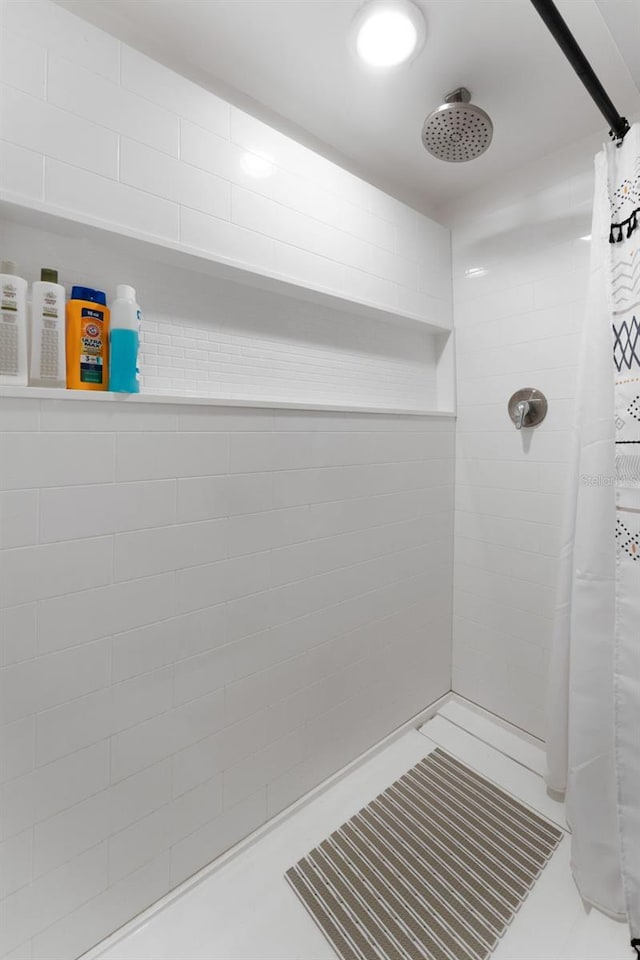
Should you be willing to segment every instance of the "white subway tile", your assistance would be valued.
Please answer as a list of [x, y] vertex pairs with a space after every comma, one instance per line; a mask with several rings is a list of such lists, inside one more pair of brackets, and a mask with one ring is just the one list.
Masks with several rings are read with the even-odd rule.
[[119, 434], [117, 438], [116, 463], [116, 473], [118, 481], [126, 481], [196, 476], [208, 476], [225, 472], [228, 464], [228, 439], [226, 435], [207, 436], [205, 441], [197, 434], [158, 434]]
[[230, 518], [228, 522], [228, 553], [230, 557], [254, 553], [309, 539], [309, 517], [308, 510], [305, 506], [291, 508], [287, 510], [269, 511]]
[[40, 542], [47, 542], [103, 535], [125, 530], [161, 526], [175, 522], [175, 484], [172, 480], [157, 482], [121, 484], [94, 484], [89, 486], [52, 488], [40, 491]]
[[177, 513], [178, 521], [182, 523], [192, 521], [213, 519], [226, 516], [229, 511], [229, 502], [232, 488], [236, 486], [236, 480], [231, 485], [229, 478], [225, 476], [212, 477], [180, 478], [177, 483]]
[[4, 21], [6, 29], [25, 37], [30, 42], [45, 46], [101, 75], [117, 81], [119, 74], [119, 42], [107, 33], [59, 6], [46, 0], [8, 0], [5, 4]]
[[245, 172], [246, 160], [243, 165], [245, 151], [228, 140], [199, 126], [183, 120], [181, 126], [181, 142], [180, 157], [187, 165], [192, 165], [228, 181], [244, 184], [251, 188], [252, 183], [256, 189], [269, 189], [270, 183], [269, 178], [258, 182]]
[[159, 715], [170, 709], [172, 705], [174, 682], [174, 672], [169, 668], [164, 668], [112, 685], [111, 689], [112, 703], [112, 728], [115, 732], [127, 729], [143, 721]]
[[30, 545], [37, 542], [38, 494], [38, 490], [15, 490], [15, 491], [0, 493], [0, 548], [5, 548]]
[[0, 901], [0, 928], [3, 934], [3, 957], [7, 957], [14, 948], [24, 944], [24, 952], [17, 951], [19, 957], [28, 957], [30, 953], [30, 947], [29, 942], [32, 930], [32, 886], [26, 886]]
[[171, 881], [172, 885], [182, 882], [261, 825], [267, 820], [266, 801], [266, 791], [263, 789], [212, 819], [188, 836], [174, 844], [171, 849]]
[[[207, 652], [227, 642], [226, 631], [227, 620], [225, 604], [219, 604], [214, 606], [209, 606], [197, 611], [184, 614], [176, 618], [173, 624], [173, 633], [167, 645], [167, 656], [168, 662], [174, 662], [203, 652]], [[214, 563], [213, 567], [220, 566]]]
[[3, 402], [0, 408], [0, 429], [4, 432], [24, 432], [35, 431], [39, 430], [40, 410], [40, 402], [34, 399], [8, 398], [3, 398]]
[[116, 532], [161, 526], [175, 522], [176, 516], [176, 484], [173, 480], [134, 483], [119, 483], [115, 485], [112, 502], [114, 521], [114, 528]]
[[225, 645], [214, 650], [176, 662], [174, 669], [174, 697], [176, 706], [206, 695], [224, 686], [234, 676], [235, 652], [231, 645]]
[[2, 862], [2, 870], [0, 874], [0, 900], [31, 882], [32, 878], [33, 846], [33, 831], [29, 829], [0, 843], [0, 862]]
[[239, 265], [260, 270], [273, 270], [275, 266], [275, 247], [271, 239], [231, 223], [198, 212], [187, 208], [181, 208], [181, 240], [186, 246], [215, 255], [225, 260], [233, 261]]
[[234, 222], [248, 229], [361, 270], [372, 272], [372, 248], [367, 244], [343, 232], [241, 187], [235, 185], [232, 190], [232, 218]]
[[5, 607], [83, 590], [106, 584], [111, 580], [112, 556], [113, 549], [110, 537], [18, 548], [0, 554], [0, 603]]
[[174, 581], [172, 573], [160, 576], [113, 584], [103, 588], [88, 590], [44, 601], [39, 604], [38, 625], [38, 653], [43, 654], [67, 648], [165, 619], [174, 613]]
[[87, 218], [133, 230], [141, 234], [177, 241], [179, 237], [179, 209], [178, 205], [133, 188], [84, 171], [79, 171], [66, 164], [48, 160], [45, 173], [45, 200], [48, 205], [79, 214]]
[[159, 670], [100, 690], [81, 698], [69, 701], [58, 707], [39, 714], [36, 723], [36, 764], [41, 765], [106, 738], [113, 734], [168, 710], [172, 703], [172, 675], [170, 670]]
[[107, 178], [117, 177], [117, 134], [89, 121], [79, 122], [72, 114], [5, 85], [0, 87], [0, 112], [3, 118], [2, 137], [10, 143], [72, 165], [68, 168], [71, 181], [78, 175], [78, 167]]
[[112, 738], [111, 751], [111, 778], [114, 783], [167, 757], [188, 745], [220, 729], [224, 721], [224, 692], [220, 690], [209, 695], [190, 702], [120, 733]]
[[89, 456], [86, 437], [77, 434], [15, 433], [0, 434], [0, 453], [3, 463], [1, 486], [5, 489], [14, 489], [57, 486], [104, 482], [114, 479], [114, 440], [112, 436], [100, 437], [100, 441], [93, 444]]
[[13, 836], [31, 825], [54, 815], [104, 789], [108, 782], [109, 769], [108, 764], [109, 757], [108, 742], [104, 741], [58, 760], [22, 777], [14, 779], [5, 784], [2, 790], [3, 813], [2, 832], [4, 837]]
[[45, 657], [41, 657], [5, 668], [0, 672], [0, 683], [2, 687], [2, 712], [3, 722], [9, 722], [47, 709], [105, 686], [108, 681], [108, 645], [104, 642], [85, 645], [68, 651]]
[[260, 787], [265, 786], [271, 781], [301, 761], [306, 753], [306, 731], [298, 730], [272, 744], [238, 764], [227, 769], [224, 774], [224, 801], [225, 809], [232, 807], [245, 798], [254, 794]]
[[128, 46], [122, 45], [121, 83], [126, 88], [178, 115], [223, 137], [229, 137], [230, 106], [212, 93]]
[[372, 200], [375, 190], [372, 186], [356, 177], [295, 141], [240, 110], [232, 107], [231, 122], [231, 140], [238, 145], [255, 154], [268, 157], [278, 165], [306, 179], [312, 183], [317, 182], [322, 184], [325, 189], [356, 205], [368, 210], [372, 209]]
[[226, 534], [226, 521], [212, 520], [198, 523], [161, 527], [150, 530], [116, 535], [114, 546], [114, 576], [116, 580], [128, 580], [212, 562], [223, 558], [226, 554], [227, 539]]
[[177, 627], [176, 622], [172, 619], [149, 624], [139, 628], [118, 634], [112, 639], [112, 682], [117, 682], [137, 675], [146, 673], [166, 664], [170, 660], [169, 647]]
[[36, 717], [36, 765], [41, 766], [105, 739], [110, 735], [113, 721], [112, 712], [112, 692], [107, 686], [75, 699], [63, 701], [60, 705], [39, 713]]
[[45, 91], [45, 75], [46, 53], [45, 48], [29, 38], [4, 30], [0, 39], [0, 81], [17, 88], [23, 92], [42, 99]]
[[5, 142], [0, 141], [0, 189], [8, 193], [40, 202], [43, 198], [44, 180], [44, 159], [42, 155]]
[[40, 491], [40, 539], [42, 543], [106, 535], [114, 533], [114, 520], [111, 500], [114, 486], [110, 484], [93, 484], [89, 486], [71, 487], [67, 486], [53, 487]]
[[281, 433], [268, 435], [248, 434], [235, 434], [230, 436], [230, 473], [257, 472], [278, 469], [300, 469], [313, 466], [313, 457], [311, 436]]
[[104, 891], [36, 936], [33, 941], [33, 960], [48, 960], [52, 957], [64, 957], [79, 956], [89, 947], [123, 925], [127, 920], [141, 912], [161, 897], [169, 887], [169, 854], [163, 854], [117, 883], [112, 884]]
[[218, 218], [230, 220], [231, 202], [231, 189], [229, 183], [203, 170], [167, 156], [134, 141], [123, 138], [120, 145], [120, 178], [122, 182]]
[[[47, 101], [87, 121], [95, 122], [123, 136], [132, 138], [177, 158], [179, 147], [179, 118], [153, 104], [121, 86], [80, 67], [73, 61], [51, 56], [48, 60], [47, 87]], [[84, 124], [78, 124], [82, 130]]]
[[35, 745], [35, 720], [33, 716], [29, 716], [9, 724], [3, 724], [0, 728], [0, 783], [22, 776], [32, 770], [34, 765]]
[[349, 272], [347, 267], [337, 261], [277, 240], [275, 244], [275, 260], [277, 272], [297, 283], [337, 294], [349, 295]]
[[106, 844], [101, 844], [74, 858], [57, 869], [38, 878], [33, 886], [33, 934], [38, 933], [96, 896], [108, 886], [108, 852]]
[[171, 770], [169, 761], [164, 761], [101, 791], [36, 825], [34, 870], [36, 877], [45, 874], [82, 852], [90, 849], [114, 833], [123, 829], [167, 803], [171, 796]]
[[214, 816], [220, 813], [222, 808], [222, 778], [214, 778], [181, 795], [143, 820], [138, 821], [126, 830], [112, 837], [109, 844], [110, 876], [112, 881], [128, 874], [157, 855], [158, 851], [169, 848], [173, 843], [192, 833]]

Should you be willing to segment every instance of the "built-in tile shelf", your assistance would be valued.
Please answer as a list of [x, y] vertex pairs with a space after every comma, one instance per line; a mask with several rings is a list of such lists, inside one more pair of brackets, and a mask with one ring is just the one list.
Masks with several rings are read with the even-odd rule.
[[364, 299], [348, 298], [339, 292], [317, 285], [305, 285], [293, 278], [262, 267], [255, 269], [233, 258], [187, 246], [183, 243], [144, 233], [122, 225], [99, 220], [64, 209], [57, 212], [51, 205], [24, 197], [18, 197], [5, 190], [0, 190], [0, 223], [6, 221], [97, 242], [103, 247], [168, 266], [174, 266], [207, 276], [224, 279], [346, 312], [379, 320], [420, 324], [432, 333], [446, 336], [452, 331], [449, 324], [400, 309], [389, 310]]
[[236, 397], [221, 398], [149, 393], [127, 394], [109, 392], [73, 390], [54, 388], [0, 386], [0, 401], [4, 398], [15, 398], [31, 400], [60, 400], [76, 402], [114, 402], [138, 405], [147, 403], [198, 406], [212, 406], [265, 409], [304, 410], [326, 412], [446, 418], [455, 417], [455, 412], [450, 410], [398, 408], [367, 405], [343, 405], [337, 404], [296, 402], [274, 399], [260, 399]]
[[[62, 277], [110, 291], [120, 277], [140, 287], [143, 318], [142, 392], [134, 401], [161, 402], [404, 415], [455, 414], [453, 331], [437, 322], [427, 322], [414, 315], [390, 312], [379, 305], [348, 299], [336, 293], [243, 266], [229, 258], [215, 256], [133, 230], [46, 208], [35, 201], [14, 202], [0, 192], [0, 217], [3, 245], [33, 279], [42, 263], [61, 268]], [[161, 371], [183, 354], [213, 358], [208, 349], [223, 363], [237, 358], [242, 370], [237, 376], [222, 369], [216, 381], [173, 368], [168, 376]], [[228, 311], [221, 342], [207, 343], [210, 321], [202, 303]], [[54, 398], [79, 398], [73, 391], [57, 390]], [[43, 397], [51, 391], [24, 389], [23, 395]], [[247, 333], [246, 318], [252, 318], [251, 330]], [[91, 392], [91, 399], [110, 395]]]

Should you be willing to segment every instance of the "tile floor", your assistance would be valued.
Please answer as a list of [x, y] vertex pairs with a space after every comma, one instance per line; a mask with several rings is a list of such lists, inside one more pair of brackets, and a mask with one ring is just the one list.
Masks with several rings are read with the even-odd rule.
[[[161, 909], [149, 912], [108, 944], [86, 955], [93, 960], [335, 960], [335, 955], [284, 880], [285, 870], [438, 744], [565, 828], [563, 806], [547, 797], [539, 771], [539, 749], [524, 739], [505, 737], [504, 726], [477, 722], [481, 739], [469, 733], [479, 715], [459, 706], [444, 710], [419, 730], [407, 733], [282, 821], [276, 828]], [[629, 960], [628, 928], [584, 906], [572, 880], [569, 863], [570, 843], [566, 836], [495, 951], [492, 960]]]

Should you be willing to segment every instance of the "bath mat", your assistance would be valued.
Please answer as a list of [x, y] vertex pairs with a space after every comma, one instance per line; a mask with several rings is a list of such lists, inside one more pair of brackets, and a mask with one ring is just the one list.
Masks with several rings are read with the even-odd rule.
[[561, 839], [562, 831], [442, 750], [437, 748], [285, 873], [287, 880], [342, 960], [483, 960], [490, 954]]

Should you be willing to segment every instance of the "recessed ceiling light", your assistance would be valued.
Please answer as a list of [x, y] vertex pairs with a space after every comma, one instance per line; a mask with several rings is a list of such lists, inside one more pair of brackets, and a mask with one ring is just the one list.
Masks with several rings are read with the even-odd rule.
[[267, 156], [248, 152], [244, 152], [240, 160], [240, 164], [244, 173], [249, 176], [258, 179], [269, 177], [274, 172], [274, 162]]
[[393, 67], [408, 60], [417, 53], [424, 40], [426, 29], [424, 18], [420, 10], [409, 0], [370, 0], [358, 12], [354, 20], [352, 30], [352, 41], [359, 57], [368, 64], [375, 67]]

